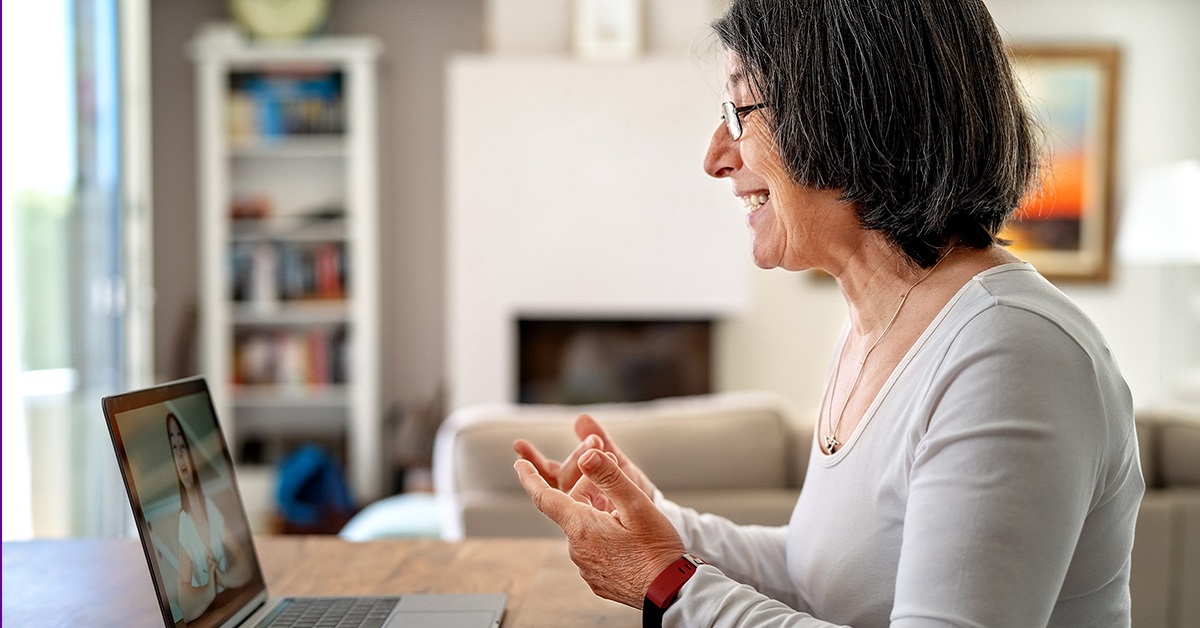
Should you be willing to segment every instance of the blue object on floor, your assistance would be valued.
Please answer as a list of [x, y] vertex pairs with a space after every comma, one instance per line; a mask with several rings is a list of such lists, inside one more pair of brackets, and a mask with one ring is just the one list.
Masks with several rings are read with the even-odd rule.
[[339, 464], [321, 448], [314, 445], [304, 445], [280, 462], [277, 497], [280, 513], [285, 523], [298, 526], [314, 527], [330, 521], [345, 521], [354, 511], [354, 501]]
[[362, 541], [391, 538], [440, 538], [440, 530], [436, 498], [432, 493], [403, 493], [379, 500], [369, 505], [349, 520], [339, 533], [339, 537], [353, 541]]

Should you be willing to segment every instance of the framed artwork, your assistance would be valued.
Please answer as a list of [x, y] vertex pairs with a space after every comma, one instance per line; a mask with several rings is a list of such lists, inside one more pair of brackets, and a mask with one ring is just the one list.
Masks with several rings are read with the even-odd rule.
[[1025, 92], [1030, 109], [1038, 123], [1046, 153], [1039, 180], [1001, 236], [1014, 242], [1009, 248], [1052, 280], [1107, 281], [1110, 273], [1113, 236], [1113, 171], [1119, 51], [1115, 46], [1016, 46], [1010, 49], [1016, 77]]
[[573, 22], [575, 52], [582, 58], [593, 60], [627, 60], [635, 58], [641, 52], [643, 23], [642, 0], [574, 0]]

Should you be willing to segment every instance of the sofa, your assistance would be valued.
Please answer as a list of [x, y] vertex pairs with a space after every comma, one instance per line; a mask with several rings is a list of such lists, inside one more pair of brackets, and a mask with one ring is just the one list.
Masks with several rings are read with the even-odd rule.
[[1131, 582], [1134, 628], [1200, 628], [1200, 421], [1162, 414], [1145, 414], [1138, 417], [1137, 426], [1142, 468], [1147, 487], [1138, 515], [1133, 554]]
[[434, 445], [434, 483], [440, 511], [442, 538], [457, 539], [466, 536], [548, 536], [562, 532], [532, 506], [511, 468], [516, 457], [510, 446], [517, 437], [527, 439], [548, 455], [561, 458], [573, 450], [578, 441], [572, 430], [573, 420], [584, 411], [592, 414], [670, 499], [703, 511], [723, 515], [741, 523], [781, 525], [789, 521], [809, 458], [809, 430], [794, 424], [783, 400], [770, 394], [746, 392], [675, 398], [638, 403], [579, 406], [495, 404], [465, 407], [451, 414], [440, 427]]
[[[641, 403], [568, 406], [493, 404], [465, 407], [451, 414], [438, 430], [434, 452], [434, 481], [441, 534], [446, 539], [481, 536], [561, 536], [561, 531], [534, 508], [515, 477], [511, 444], [517, 437], [529, 440], [550, 456], [562, 457], [578, 443], [571, 428], [574, 418], [584, 412], [594, 415], [666, 495], [677, 502], [742, 523], [786, 525], [799, 493], [811, 450], [812, 424], [797, 420], [784, 400], [768, 393], [742, 392], [667, 399]], [[1156, 414], [1138, 417], [1139, 446], [1147, 490], [1138, 518], [1131, 576], [1134, 628], [1200, 628], [1200, 422]]]

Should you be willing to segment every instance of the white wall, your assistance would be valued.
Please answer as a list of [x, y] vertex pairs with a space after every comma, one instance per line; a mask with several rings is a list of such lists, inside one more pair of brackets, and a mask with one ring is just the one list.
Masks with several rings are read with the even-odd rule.
[[[1200, 40], [1195, 31], [1200, 22], [1200, 3], [1188, 0], [991, 0], [986, 3], [1008, 39], [1015, 43], [1117, 43], [1122, 51], [1115, 167], [1114, 198], [1118, 224], [1126, 184], [1135, 173], [1159, 163], [1200, 156]], [[766, 389], [788, 397], [803, 415], [815, 412], [835, 337], [844, 320], [844, 305], [834, 283], [808, 274], [747, 270], [750, 294], [746, 307], [731, 314], [718, 328], [716, 377], [719, 390]], [[1163, 335], [1158, 328], [1173, 295], [1164, 289], [1159, 269], [1117, 262], [1109, 284], [1060, 284], [1100, 326], [1121, 364], [1139, 407], [1158, 405], [1164, 401]], [[485, 9], [491, 52], [552, 55], [568, 54], [569, 39], [563, 32], [569, 17], [561, 11], [513, 11], [519, 5], [556, 0], [488, 0]], [[706, 23], [721, 0], [692, 0], [666, 12], [667, 0], [647, 0], [647, 48], [654, 53], [705, 47]], [[614, 185], [638, 185], [635, 181], [614, 177]], [[650, 251], [640, 260], [650, 266], [656, 258]], [[527, 21], [504, 24], [519, 14]], [[545, 22], [532, 21], [534, 15], [545, 15]], [[703, 110], [711, 103], [696, 102], [694, 106]], [[734, 199], [722, 200], [736, 211]], [[643, 140], [650, 146], [656, 139], [648, 135]]]
[[450, 64], [447, 157], [447, 370], [452, 406], [513, 399], [516, 389], [516, 322], [520, 317], [709, 318], [741, 310], [748, 301], [748, 238], [742, 225], [744, 213], [735, 203], [727, 185], [707, 177], [701, 167], [706, 141], [716, 124], [716, 71], [688, 65], [684, 54], [629, 63], [580, 63], [564, 57], [461, 57]]

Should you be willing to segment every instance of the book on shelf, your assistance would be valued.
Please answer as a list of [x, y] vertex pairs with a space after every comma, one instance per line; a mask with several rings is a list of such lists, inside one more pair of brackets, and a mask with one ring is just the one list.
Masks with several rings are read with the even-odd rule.
[[311, 300], [337, 300], [346, 298], [348, 282], [346, 243], [339, 241], [295, 242], [248, 241], [233, 243], [230, 248], [231, 282], [231, 297], [234, 302], [255, 304], [270, 309], [280, 302]]
[[326, 242], [317, 244], [313, 249], [314, 289], [315, 295], [320, 298], [342, 298], [344, 294], [345, 277], [343, 272], [344, 248], [334, 243]]
[[248, 386], [280, 386], [293, 389], [346, 383], [347, 333], [344, 325], [330, 328], [323, 327], [315, 328], [255, 329], [241, 331], [235, 335], [233, 357], [233, 384]]
[[275, 71], [237, 72], [231, 74], [227, 109], [230, 138], [236, 143], [250, 143], [263, 140], [272, 141], [291, 136], [341, 134], [345, 132], [345, 109], [343, 99], [343, 72], [323, 69], [287, 69]]
[[321, 334], [309, 333], [305, 339], [307, 355], [307, 364], [308, 368], [305, 377], [307, 382], [317, 386], [331, 384], [333, 368], [330, 359], [330, 343], [328, 338]]

